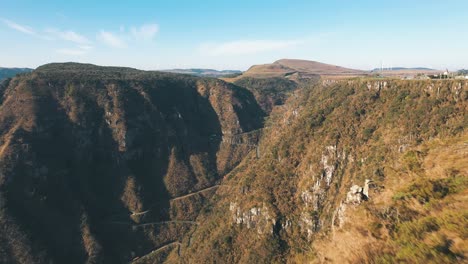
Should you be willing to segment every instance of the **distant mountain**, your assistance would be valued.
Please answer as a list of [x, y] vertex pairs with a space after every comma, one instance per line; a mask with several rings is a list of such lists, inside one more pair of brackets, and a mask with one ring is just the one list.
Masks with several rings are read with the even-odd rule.
[[7, 78], [13, 77], [18, 74], [21, 73], [25, 73], [30, 72], [34, 69], [26, 68], [4, 68], [0, 67], [0, 81]]
[[253, 66], [241, 75], [247, 77], [292, 77], [296, 75], [302, 76], [302, 77], [314, 75], [344, 75], [348, 76], [361, 75], [366, 75], [365, 71], [350, 69], [334, 65], [327, 64], [314, 61], [291, 59], [282, 59], [270, 64], [256, 65]]
[[162, 70], [165, 72], [170, 72], [174, 73], [187, 74], [196, 76], [207, 77], [223, 77], [231, 75], [237, 75], [242, 73], [241, 71], [237, 70], [224, 70], [220, 71], [212, 69], [170, 69], [168, 70]]
[[349, 76], [362, 76], [367, 74], [367, 72], [313, 61], [290, 59], [282, 59], [269, 64], [255, 65], [249, 68], [246, 72], [234, 77], [225, 77], [221, 79], [246, 88], [251, 91], [264, 111], [269, 114], [272, 111], [274, 106], [283, 105], [286, 101], [290, 94], [303, 84], [313, 82], [317, 80], [322, 76], [344, 77]]
[[275, 62], [275, 63], [298, 71], [306, 72], [323, 75], [345, 75], [364, 74], [365, 72], [361, 70], [351, 69], [339, 66], [313, 61], [302, 60], [292, 59], [283, 59]]

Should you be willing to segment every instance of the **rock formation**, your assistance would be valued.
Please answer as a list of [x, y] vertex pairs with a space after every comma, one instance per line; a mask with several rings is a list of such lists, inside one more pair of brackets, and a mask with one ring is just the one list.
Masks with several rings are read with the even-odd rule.
[[353, 185], [350, 189], [351, 190], [347, 193], [346, 200], [347, 203], [358, 204], [362, 203], [361, 202], [369, 199], [369, 185], [372, 181], [368, 179], [366, 179], [363, 187], [357, 185]]

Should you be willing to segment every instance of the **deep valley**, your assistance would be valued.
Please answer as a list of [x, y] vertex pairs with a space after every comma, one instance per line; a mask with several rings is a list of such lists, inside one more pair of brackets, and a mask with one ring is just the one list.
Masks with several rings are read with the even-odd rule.
[[[274, 64], [299, 70], [291, 74], [242, 74], [230, 80], [196, 77], [182, 74], [73, 63], [44, 65], [31, 72], [4, 80], [0, 86], [0, 263], [6, 263], [323, 263], [450, 263], [466, 261], [468, 257], [468, 187], [468, 82], [463, 80], [403, 80], [363, 75], [359, 71], [302, 61], [284, 60]], [[314, 72], [317, 65], [333, 72]]]

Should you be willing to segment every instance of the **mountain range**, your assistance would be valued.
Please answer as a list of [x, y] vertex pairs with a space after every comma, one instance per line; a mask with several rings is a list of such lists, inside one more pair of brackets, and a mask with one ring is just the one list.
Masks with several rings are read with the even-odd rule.
[[[468, 257], [468, 204], [466, 200], [468, 193], [468, 80], [404, 80], [375, 77], [366, 72], [312, 61], [283, 59], [270, 64], [257, 65], [237, 76], [228, 76], [221, 79], [169, 72], [145, 71], [122, 67], [106, 67], [77, 63], [50, 63], [0, 82], [0, 263], [427, 263], [463, 263]], [[210, 70], [190, 70], [196, 73]]]
[[6, 68], [0, 67], [0, 81], [2, 81], [4, 79], [13, 77], [18, 74], [23, 73], [27, 73], [32, 71], [34, 69], [26, 68]]

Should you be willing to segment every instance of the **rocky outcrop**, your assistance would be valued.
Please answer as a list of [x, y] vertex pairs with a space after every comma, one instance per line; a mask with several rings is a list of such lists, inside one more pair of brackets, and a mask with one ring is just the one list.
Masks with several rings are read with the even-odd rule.
[[346, 199], [346, 203], [353, 204], [359, 204], [363, 201], [365, 201], [369, 199], [369, 185], [372, 181], [368, 179], [366, 179], [363, 187], [357, 185], [353, 185], [350, 189], [350, 190], [347, 194]]
[[347, 204], [343, 202], [341, 202], [337, 209], [333, 212], [331, 227], [333, 231], [336, 225], [338, 228], [342, 228], [344, 224], [346, 221], [346, 214]]
[[327, 146], [322, 156], [321, 161], [320, 161], [323, 167], [324, 172], [324, 176], [327, 184], [329, 186], [332, 180], [333, 175], [336, 168], [336, 164], [337, 152], [336, 146]]
[[334, 231], [335, 227], [342, 228], [346, 220], [346, 212], [348, 204], [355, 205], [360, 205], [363, 201], [367, 201], [370, 197], [369, 196], [369, 191], [370, 185], [373, 181], [366, 179], [363, 187], [357, 185], [353, 185], [347, 193], [345, 201], [340, 203], [340, 204], [333, 213], [332, 218], [331, 227]]
[[244, 226], [249, 229], [255, 229], [258, 234], [273, 234], [273, 229], [276, 223], [276, 221], [272, 216], [265, 204], [260, 207], [254, 207], [244, 210], [242, 210], [238, 204], [234, 202], [231, 202], [229, 208], [232, 218], [233, 223], [239, 225]]
[[320, 230], [321, 224], [318, 213], [315, 211], [308, 212], [304, 210], [300, 216], [299, 227], [300, 227], [302, 232], [306, 234], [308, 240], [310, 240], [311, 239], [313, 234]]

